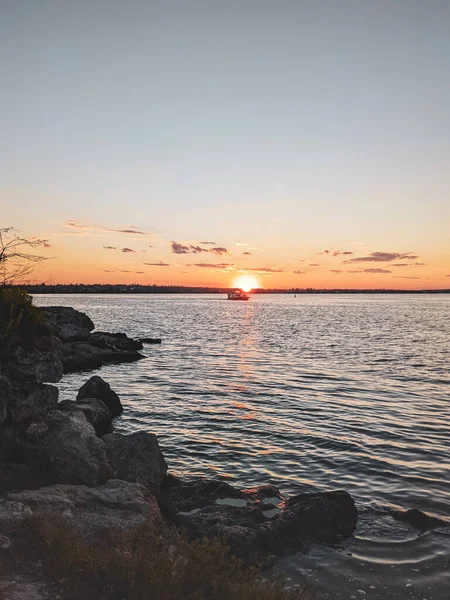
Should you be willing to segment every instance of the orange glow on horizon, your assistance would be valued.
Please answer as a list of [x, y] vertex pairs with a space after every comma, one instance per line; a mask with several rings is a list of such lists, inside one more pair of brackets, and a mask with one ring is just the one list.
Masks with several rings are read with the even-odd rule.
[[245, 292], [249, 292], [253, 289], [261, 287], [259, 280], [256, 277], [248, 275], [241, 275], [233, 280], [233, 287], [241, 289]]

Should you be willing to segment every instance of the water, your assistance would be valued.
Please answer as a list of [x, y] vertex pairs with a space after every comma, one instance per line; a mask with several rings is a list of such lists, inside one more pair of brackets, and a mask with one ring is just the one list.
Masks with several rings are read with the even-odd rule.
[[[249, 302], [235, 303], [214, 295], [36, 296], [37, 305], [69, 305], [88, 313], [100, 330], [163, 338], [162, 346], [145, 346], [146, 361], [103, 367], [100, 373], [120, 395], [125, 409], [115, 428], [126, 433], [143, 429], [157, 434], [171, 472], [224, 478], [240, 487], [271, 482], [287, 493], [341, 488], [350, 492], [357, 502], [360, 517], [355, 537], [335, 549], [313, 545], [307, 553], [291, 555], [275, 565], [295, 582], [304, 577], [334, 598], [447, 600], [450, 596], [450, 527], [422, 534], [386, 514], [391, 508], [418, 508], [439, 517], [450, 517], [450, 295], [297, 295], [254, 296]], [[91, 373], [68, 375], [61, 383], [61, 397], [70, 399]]]

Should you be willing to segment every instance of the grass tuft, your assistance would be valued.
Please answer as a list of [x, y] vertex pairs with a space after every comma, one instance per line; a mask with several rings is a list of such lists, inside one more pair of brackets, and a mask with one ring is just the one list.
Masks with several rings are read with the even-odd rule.
[[25, 525], [24, 541], [27, 552], [42, 560], [44, 567], [51, 578], [61, 581], [66, 598], [73, 600], [278, 600], [305, 600], [313, 597], [304, 590], [287, 590], [282, 580], [266, 581], [261, 579], [258, 570], [244, 566], [242, 562], [231, 555], [228, 547], [220, 540], [203, 539], [192, 541], [175, 531], [168, 533], [154, 525], [146, 524], [126, 533], [116, 536], [112, 543], [89, 541], [64, 522], [51, 520], [35, 519]]

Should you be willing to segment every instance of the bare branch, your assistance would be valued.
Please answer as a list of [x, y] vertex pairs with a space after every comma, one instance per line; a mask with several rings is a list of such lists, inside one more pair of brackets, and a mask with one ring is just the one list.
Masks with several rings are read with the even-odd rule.
[[30, 274], [36, 265], [50, 258], [33, 253], [27, 252], [27, 249], [32, 249], [48, 246], [48, 240], [36, 238], [27, 239], [20, 236], [18, 231], [12, 227], [0, 228], [0, 285], [10, 285], [16, 282], [24, 283], [24, 277]]

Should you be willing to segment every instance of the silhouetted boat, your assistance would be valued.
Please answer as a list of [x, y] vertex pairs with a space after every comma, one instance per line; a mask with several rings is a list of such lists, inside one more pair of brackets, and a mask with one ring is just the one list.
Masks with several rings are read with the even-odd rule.
[[234, 291], [229, 293], [228, 296], [228, 300], [249, 300], [249, 297], [246, 293], [241, 290], [236, 290]]

